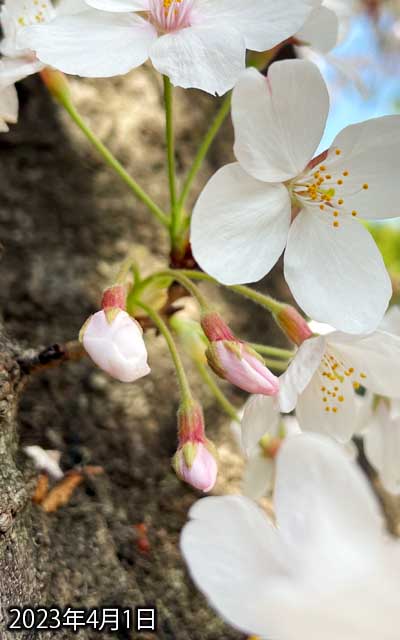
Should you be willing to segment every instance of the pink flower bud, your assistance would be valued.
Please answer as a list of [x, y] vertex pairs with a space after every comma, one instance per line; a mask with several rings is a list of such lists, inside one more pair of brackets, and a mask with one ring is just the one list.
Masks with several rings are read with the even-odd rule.
[[279, 380], [263, 363], [262, 359], [249, 345], [240, 342], [224, 341], [218, 341], [211, 344], [206, 353], [209, 364], [216, 374], [245, 391], [252, 394], [273, 395], [277, 394], [279, 390]]
[[118, 308], [107, 308], [96, 313], [87, 320], [80, 332], [80, 339], [85, 349], [94, 362], [111, 376], [123, 382], [132, 382], [148, 374], [150, 369], [147, 363], [147, 352], [140, 325], [127, 313]]
[[216, 312], [211, 311], [204, 314], [201, 320], [201, 324], [204, 332], [208, 339], [212, 342], [222, 340], [237, 341], [239, 342], [221, 316]]
[[179, 478], [195, 488], [207, 493], [214, 487], [218, 472], [218, 468], [212, 443], [205, 439], [204, 443], [200, 442], [186, 442], [183, 446], [179, 448], [173, 459], [173, 466]]
[[242, 389], [252, 394], [275, 395], [279, 390], [279, 380], [264, 364], [262, 357], [246, 343], [236, 338], [228, 326], [217, 312], [208, 312], [203, 317], [201, 323], [204, 332], [211, 343], [206, 352], [209, 365], [219, 377], [223, 378]]
[[307, 339], [313, 335], [306, 321], [296, 309], [289, 305], [284, 305], [280, 311], [274, 316], [278, 324], [292, 342], [299, 346]]
[[182, 405], [178, 412], [178, 427], [179, 447], [172, 461], [173, 466], [178, 477], [194, 487], [205, 492], [211, 490], [215, 483], [218, 472], [217, 459], [218, 455], [215, 447], [211, 441], [206, 438], [204, 420], [202, 409], [200, 405], [196, 402]]

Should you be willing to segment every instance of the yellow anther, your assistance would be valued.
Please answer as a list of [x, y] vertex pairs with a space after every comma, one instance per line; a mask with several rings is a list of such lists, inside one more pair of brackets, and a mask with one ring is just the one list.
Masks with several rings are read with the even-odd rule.
[[333, 227], [338, 228], [339, 226], [339, 222], [335, 220], [333, 223]]
[[345, 202], [344, 201], [343, 199], [339, 199], [338, 202], [339, 205], [341, 205]]
[[322, 203], [320, 206], [321, 211], [322, 210], [326, 209], [325, 208], [325, 207]]
[[343, 176], [346, 177], [350, 174], [349, 173], [347, 170], [343, 172]]
[[326, 412], [329, 412], [330, 411], [330, 407], [328, 405], [325, 409]]
[[360, 377], [364, 379], [368, 377], [367, 376], [365, 373], [360, 373]]
[[363, 185], [363, 189], [366, 190], [370, 189], [369, 188], [369, 187], [368, 183], [364, 183]]
[[355, 381], [353, 383], [353, 387], [355, 390], [359, 389], [361, 385], [360, 384], [359, 382]]
[[324, 171], [326, 170], [326, 166], [325, 165], [321, 165], [320, 167], [320, 171]]
[[337, 408], [335, 407], [331, 410], [335, 413], [337, 413]]
[[344, 184], [343, 183], [343, 181], [344, 180], [341, 179], [337, 180], [337, 184], [340, 185]]
[[325, 177], [328, 181], [329, 180], [333, 177], [332, 176], [327, 174]]
[[344, 398], [342, 395], [338, 397], [338, 401], [340, 402], [344, 402]]
[[357, 211], [353, 210], [352, 212], [352, 216], [355, 217], [357, 216]]
[[336, 149], [336, 155], [340, 155], [341, 154], [341, 150], [340, 149]]
[[334, 217], [338, 217], [339, 216], [339, 212], [338, 211], [334, 211], [333, 213]]

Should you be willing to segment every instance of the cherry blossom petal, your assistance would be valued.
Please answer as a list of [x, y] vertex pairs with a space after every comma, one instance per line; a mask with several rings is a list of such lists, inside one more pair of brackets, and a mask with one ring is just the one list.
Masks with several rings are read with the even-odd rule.
[[385, 401], [380, 401], [369, 423], [368, 428], [364, 436], [364, 447], [366, 455], [369, 461], [378, 472], [383, 485], [388, 492], [396, 495], [400, 494], [400, 417], [393, 419], [390, 415], [389, 408]]
[[127, 12], [144, 11], [149, 10], [150, 0], [86, 0], [87, 5], [88, 5], [95, 9], [107, 11], [112, 12]]
[[298, 397], [306, 388], [319, 367], [326, 348], [326, 343], [324, 337], [317, 337], [306, 340], [300, 347], [285, 373], [280, 378], [280, 390], [279, 397], [281, 410], [287, 413], [291, 412], [296, 406]]
[[168, 76], [173, 84], [185, 88], [197, 88], [212, 94], [222, 95], [234, 85], [240, 73], [245, 67], [245, 43], [239, 32], [233, 27], [202, 26], [200, 25], [165, 34], [156, 41], [151, 49], [150, 56], [154, 66], [160, 73]]
[[69, 16], [58, 17], [49, 24], [29, 27], [23, 30], [24, 42], [36, 52], [41, 61], [67, 73], [90, 77], [107, 77], [126, 73], [141, 64], [147, 59], [151, 43], [157, 36], [155, 28], [148, 22], [135, 14], [113, 14], [89, 9], [88, 11]]
[[328, 53], [336, 44], [338, 36], [339, 22], [336, 13], [327, 7], [321, 6], [314, 9], [305, 24], [296, 34], [296, 38], [303, 44], [308, 45], [322, 53]]
[[[277, 462], [277, 476], [274, 499], [276, 516], [279, 527], [302, 552], [317, 553], [326, 545], [326, 550], [332, 543], [331, 552], [336, 546], [338, 538], [347, 544], [353, 543], [355, 547], [367, 539], [378, 540], [383, 532], [383, 519], [376, 500], [369, 486], [366, 478], [350, 460], [342, 448], [326, 438], [319, 436], [301, 434], [287, 439], [281, 449]], [[360, 562], [366, 560], [360, 547]]]
[[242, 436], [241, 441], [244, 452], [249, 456], [257, 449], [261, 438], [268, 433], [276, 438], [280, 420], [279, 407], [276, 398], [262, 395], [252, 395], [245, 405], [241, 424]]
[[0, 91], [0, 131], [5, 132], [9, 130], [7, 124], [15, 124], [18, 119], [18, 96], [15, 87], [12, 85]]
[[5, 57], [0, 60], [0, 90], [4, 89], [14, 84], [20, 80], [39, 71], [44, 67], [43, 63], [38, 60], [30, 61], [23, 57], [19, 58], [9, 58]]
[[339, 218], [339, 226], [334, 229], [330, 215], [315, 209], [307, 209], [298, 215], [291, 226], [285, 256], [285, 277], [296, 301], [305, 312], [316, 320], [330, 324], [341, 330], [351, 333], [361, 333], [373, 331], [381, 321], [387, 308], [392, 292], [392, 286], [381, 255], [371, 235], [358, 221], [346, 216]]
[[310, 160], [320, 142], [324, 130], [329, 107], [329, 97], [325, 83], [316, 65], [306, 61], [292, 61], [286, 60], [272, 65], [266, 78], [253, 68], [246, 70], [241, 76], [233, 91], [232, 108], [232, 115], [235, 131], [235, 154], [242, 167], [255, 178], [269, 182], [279, 182], [289, 180], [303, 171]]
[[254, 179], [244, 172], [238, 164], [230, 164], [219, 170], [210, 180], [201, 194], [194, 208], [191, 231], [191, 240], [193, 252], [197, 261], [204, 270], [224, 284], [234, 284], [257, 281], [270, 271], [280, 256], [284, 248], [290, 223], [291, 208], [289, 195], [287, 189], [281, 185], [268, 185]]
[[307, 0], [285, 0], [285, 2], [278, 2], [274, 0], [252, 0], [251, 2], [240, 0], [197, 0], [196, 5], [196, 10], [201, 20], [210, 20], [222, 27], [227, 24], [235, 28], [243, 34], [246, 42], [246, 47], [255, 51], [264, 51], [270, 49], [295, 33], [304, 23], [311, 11], [311, 2]]
[[[339, 176], [344, 171], [350, 174], [343, 179], [343, 185], [337, 191], [338, 198], [343, 196], [346, 211], [356, 210], [361, 218], [370, 219], [381, 219], [400, 216], [400, 185], [398, 177], [398, 152], [400, 144], [400, 116], [395, 115], [372, 119], [358, 124], [346, 127], [334, 140], [329, 158], [326, 163], [332, 175]], [[336, 150], [341, 150], [340, 155], [336, 155]], [[368, 185], [368, 189], [363, 189], [363, 185]]]
[[57, 16], [66, 15], [71, 15], [82, 12], [88, 10], [88, 3], [85, 2], [85, 0], [60, 0], [57, 5], [57, 9], [56, 12]]
[[226, 496], [222, 498], [209, 497], [198, 501], [190, 511], [191, 521], [184, 528], [181, 539], [181, 548], [193, 578], [206, 596], [208, 596], [221, 616], [234, 626], [249, 633], [266, 634], [268, 614], [275, 604], [281, 612], [282, 608], [276, 596], [274, 602], [269, 600], [270, 591], [267, 577], [284, 569], [286, 559], [279, 553], [278, 538], [276, 530], [260, 508], [250, 499], [238, 496]]
[[392, 305], [389, 309], [379, 327], [380, 330], [400, 336], [400, 307], [397, 305]]
[[327, 340], [340, 355], [346, 365], [355, 369], [355, 376], [361, 376], [356, 379], [369, 390], [377, 394], [400, 399], [400, 337], [379, 330], [371, 334], [357, 338], [336, 332], [328, 336]]
[[223, 618], [243, 632], [269, 638], [292, 640], [308, 638], [367, 640], [383, 637], [387, 640], [397, 640], [399, 611], [399, 545], [388, 540], [383, 532], [382, 519], [375, 499], [362, 473], [333, 442], [320, 437], [301, 434], [285, 441], [278, 456], [277, 485], [275, 495], [277, 530], [253, 502], [245, 498], [233, 496], [201, 500], [190, 510], [192, 521], [184, 528], [181, 541], [182, 550], [194, 580]]
[[246, 466], [244, 473], [242, 485], [242, 494], [254, 500], [257, 500], [271, 493], [273, 488], [274, 478], [275, 464], [273, 460], [263, 456], [261, 450], [259, 455], [255, 455], [250, 458]]
[[340, 397], [343, 401], [338, 401], [322, 391], [326, 381], [318, 371], [299, 398], [296, 407], [296, 415], [302, 430], [328, 435], [342, 443], [347, 443], [358, 429], [357, 409], [355, 401], [355, 395], [351, 380], [345, 377], [340, 387]]

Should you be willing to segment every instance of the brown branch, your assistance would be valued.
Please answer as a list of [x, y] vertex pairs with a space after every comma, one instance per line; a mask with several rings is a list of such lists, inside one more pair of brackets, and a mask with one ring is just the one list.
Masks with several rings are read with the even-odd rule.
[[17, 358], [17, 362], [22, 372], [25, 376], [50, 368], [58, 366], [68, 361], [77, 361], [86, 356], [86, 352], [80, 342], [76, 340], [61, 344], [55, 344], [38, 351], [30, 350]]

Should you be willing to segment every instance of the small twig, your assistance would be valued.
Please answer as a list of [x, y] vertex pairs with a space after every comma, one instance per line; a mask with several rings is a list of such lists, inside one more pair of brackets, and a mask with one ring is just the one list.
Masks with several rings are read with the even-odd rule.
[[45, 369], [55, 367], [60, 365], [67, 361], [77, 361], [86, 356], [86, 352], [80, 342], [76, 340], [61, 344], [55, 344], [38, 351], [29, 351], [17, 358], [17, 362], [23, 374], [27, 375], [45, 370]]

